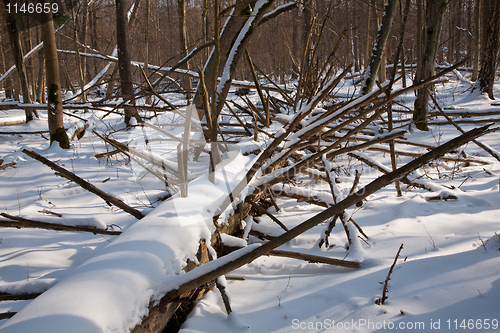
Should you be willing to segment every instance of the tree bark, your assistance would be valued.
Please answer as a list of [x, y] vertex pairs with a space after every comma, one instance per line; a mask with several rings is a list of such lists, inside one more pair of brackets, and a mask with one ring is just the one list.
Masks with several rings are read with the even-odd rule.
[[475, 82], [478, 78], [478, 73], [481, 49], [481, 45], [480, 41], [481, 35], [481, 0], [475, 0], [474, 17], [474, 52], [473, 63], [472, 67], [473, 67], [471, 80]]
[[500, 40], [499, 36], [500, 32], [500, 1], [493, 1], [484, 4], [485, 16], [486, 20], [485, 25], [485, 44], [482, 50], [481, 59], [481, 68], [479, 74], [479, 87], [481, 92], [486, 93], [490, 99], [494, 99], [493, 92], [493, 88], [495, 75], [498, 64], [498, 60], [500, 48]]
[[387, 42], [391, 29], [393, 19], [395, 15], [395, 11], [398, 0], [388, 0], [387, 5], [385, 8], [384, 15], [381, 26], [378, 32], [376, 43], [376, 46], [373, 51], [363, 89], [363, 94], [366, 94], [372, 91], [375, 84], [375, 80], [379, 72], [381, 66], [385, 67], [384, 54], [386, 47]]
[[[47, 97], [48, 113], [48, 121], [51, 145], [54, 141], [58, 142], [60, 147], [64, 149], [69, 149], [69, 140], [64, 127], [63, 118], [63, 109], [61, 89], [58, 59], [56, 41], [53, 22], [52, 12], [40, 14], [42, 39], [44, 44], [43, 49], [45, 58], [46, 78], [46, 85], [48, 89]], [[45, 3], [50, 3], [50, 0], [45, 0]]]
[[[127, 12], [127, 0], [116, 0], [116, 28], [118, 51], [118, 63], [120, 80], [121, 96], [124, 101], [133, 99], [134, 92], [132, 80], [130, 57]], [[133, 106], [125, 106], [125, 122], [128, 127], [131, 123], [131, 118], [134, 117], [138, 118], [137, 112]]]
[[[439, 44], [445, 10], [449, 0], [427, 0], [426, 9], [425, 44], [424, 42], [425, 48], [423, 62], [420, 68], [417, 67], [419, 81], [424, 80], [434, 75], [435, 62]], [[427, 89], [419, 89], [417, 95], [417, 99], [415, 100], [413, 117], [416, 127], [421, 130], [428, 130], [427, 119], [429, 94]]]

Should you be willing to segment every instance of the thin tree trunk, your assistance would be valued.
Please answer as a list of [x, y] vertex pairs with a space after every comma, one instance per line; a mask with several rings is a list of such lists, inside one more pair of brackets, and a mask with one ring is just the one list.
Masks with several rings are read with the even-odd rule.
[[371, 9], [369, 4], [367, 4], [366, 23], [366, 33], [365, 46], [363, 60], [363, 66], [365, 70], [368, 68], [369, 62], [370, 52], [370, 48], [371, 42], [370, 44], [371, 37], [370, 39], [371, 33], [370, 35], [371, 19]]
[[[202, 32], [203, 44], [207, 43], [208, 41], [209, 24], [208, 17], [208, 0], [203, 0], [202, 17]], [[203, 52], [203, 57], [202, 62], [205, 63], [208, 59], [209, 55], [209, 51], [207, 47]]]
[[[64, 127], [63, 118], [63, 109], [58, 60], [56, 41], [53, 24], [52, 13], [40, 13], [42, 38], [44, 44], [43, 49], [45, 57], [46, 75], [46, 79], [48, 90], [48, 121], [50, 136], [50, 141], [51, 145], [54, 141], [58, 142], [60, 147], [64, 149], [69, 149], [69, 141]], [[45, 3], [50, 3], [50, 0], [45, 0]]]
[[[82, 23], [82, 28], [80, 36], [80, 42], [84, 45], [88, 44], [87, 43], [87, 33], [89, 20], [88, 11], [88, 0], [83, 0]], [[82, 80], [85, 85], [87, 74], [86, 76], [87, 70], [87, 61], [86, 57], [81, 57], [81, 62]], [[82, 98], [83, 102], [87, 102], [87, 95], [82, 86]]]
[[[416, 44], [416, 61], [417, 69], [423, 67], [423, 51], [425, 42], [423, 33], [425, 24], [421, 24], [421, 22], [424, 22], [423, 13], [423, 0], [416, 0], [417, 10], [417, 21]], [[420, 82], [421, 80], [418, 69], [415, 73], [414, 82]]]
[[[441, 33], [445, 10], [449, 0], [428, 0], [426, 7], [426, 30], [425, 55], [426, 55], [421, 68], [417, 68], [417, 72], [419, 73], [419, 80], [422, 81], [434, 75], [435, 63]], [[419, 89], [417, 95], [417, 99], [415, 100], [413, 117], [416, 127], [421, 130], [428, 130], [427, 122], [429, 94], [427, 89]]]
[[[24, 61], [23, 54], [20, 37], [20, 34], [18, 30], [15, 17], [13, 13], [6, 13], [5, 15], [7, 24], [7, 28], [9, 35], [11, 46], [12, 52], [19, 77], [23, 98], [23, 103], [31, 103], [28, 85], [28, 80]], [[27, 109], [25, 110], [26, 122], [33, 120], [33, 112]], [[4, 4], [6, 5], [10, 3], [9, 0], [4, 0]]]
[[[86, 102], [86, 98], [84, 93], [84, 86], [85, 84], [83, 76], [82, 59], [80, 55], [79, 48], [80, 50], [79, 43], [79, 32], [77, 18], [73, 7], [72, 11], [74, 27], [73, 36], [74, 42], [75, 54], [77, 69], [78, 84], [79, 84], [82, 94], [80, 98], [81, 98], [83, 102]], [[86, 2], [86, 0], [82, 1]]]
[[[145, 12], [146, 10], [145, 17], [146, 15], [144, 42], [144, 72], [146, 77], [149, 77], [149, 67], [148, 69], [149, 63], [149, 36], [150, 14], [150, 0], [146, 0], [145, 5]], [[146, 104], [151, 104], [151, 97], [149, 94], [146, 98]]]
[[481, 37], [481, 0], [475, 0], [474, 17], [474, 52], [473, 63], [472, 67], [473, 67], [471, 80], [476, 81], [478, 77], [478, 72], [480, 59], [481, 47], [480, 39]]
[[[118, 51], [118, 63], [120, 80], [121, 96], [124, 101], [133, 100], [134, 91], [133, 87], [130, 60], [131, 62], [129, 44], [127, 12], [127, 7], [126, 0], [116, 0], [116, 28]], [[131, 118], [134, 117], [139, 118], [136, 109], [132, 106], [125, 106], [125, 122], [128, 127], [131, 123]]]
[[[37, 99], [36, 98], [36, 88], [35, 73], [35, 69], [33, 57], [30, 57], [27, 62], [28, 66], [27, 67], [27, 73], [29, 73], [29, 86], [31, 86], [30, 93], [31, 91], [31, 93], [30, 97], [32, 101]], [[32, 40], [31, 31], [30, 21], [28, 19], [27, 24], [27, 30], [26, 49], [28, 50], [32, 50], [33, 46]]]
[[[182, 58], [188, 55], [187, 48], [187, 43], [186, 20], [186, 7], [185, 0], [177, 0], [178, 7], [177, 5], [178, 19], [179, 37], [181, 53]], [[189, 105], [190, 103], [192, 86], [191, 83], [191, 79], [188, 75], [183, 75], [182, 80], [182, 86], [186, 93], [186, 97]], [[186, 64], [180, 68], [183, 68], [189, 70], [189, 62], [186, 62]]]
[[397, 0], [388, 0], [385, 10], [383, 19], [382, 24], [378, 32], [376, 43], [376, 48], [374, 48], [371, 59], [368, 72], [365, 81], [363, 89], [363, 93], [366, 94], [372, 91], [375, 84], [375, 79], [377, 75], [383, 66], [383, 70], [381, 73], [381, 77], [385, 79], [385, 67], [384, 54], [387, 42], [391, 29], [392, 22], [395, 15], [395, 11], [397, 3]]
[[498, 60], [500, 48], [500, 1], [492, 1], [488, 4], [484, 4], [486, 22], [485, 23], [485, 44], [482, 50], [481, 59], [481, 68], [479, 74], [479, 85], [480, 91], [486, 93], [490, 99], [494, 99], [493, 93], [493, 89], [496, 70], [498, 66]]

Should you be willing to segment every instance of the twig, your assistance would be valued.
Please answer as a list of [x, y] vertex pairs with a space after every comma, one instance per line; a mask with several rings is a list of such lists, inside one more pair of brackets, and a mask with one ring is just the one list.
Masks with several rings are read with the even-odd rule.
[[391, 266], [387, 276], [384, 283], [382, 298], [377, 300], [380, 302], [376, 304], [383, 305], [385, 301], [388, 297], [387, 295], [388, 291], [388, 283], [390, 279], [390, 277], [393, 271], [401, 252], [403, 248], [403, 244], [401, 244], [395, 258], [393, 263]]

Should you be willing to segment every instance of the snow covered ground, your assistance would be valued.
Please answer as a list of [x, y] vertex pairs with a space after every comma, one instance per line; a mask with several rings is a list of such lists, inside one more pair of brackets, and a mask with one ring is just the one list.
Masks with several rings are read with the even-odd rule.
[[[500, 198], [499, 185], [500, 163], [474, 144], [470, 143], [462, 149], [467, 156], [479, 159], [489, 164], [435, 162], [418, 171], [423, 181], [432, 182], [438, 191], [431, 193], [403, 185], [404, 196], [399, 198], [392, 184], [370, 196], [361, 208], [353, 207], [348, 212], [370, 238], [346, 249], [346, 235], [339, 222], [331, 233], [329, 250], [320, 250], [317, 244], [324, 225], [317, 226], [278, 249], [362, 262], [361, 269], [345, 268], [278, 257], [262, 257], [228, 275], [245, 279], [229, 280], [228, 286], [233, 312], [228, 317], [218, 291], [214, 289], [201, 300], [183, 326], [180, 332], [384, 332], [394, 329], [426, 332], [438, 329], [448, 331], [499, 332], [500, 266]], [[172, 234], [158, 233], [158, 243], [169, 243], [172, 236], [185, 243], [184, 252], [170, 253], [152, 245], [139, 243], [140, 231], [150, 227], [149, 236], [167, 214], [171, 199], [160, 204], [159, 198], [166, 194], [165, 186], [135, 163], [119, 155], [96, 160], [95, 155], [113, 150], [92, 133], [122, 129], [121, 118], [112, 114], [100, 121], [105, 112], [77, 113], [91, 125], [83, 138], [66, 151], [48, 145], [48, 141], [40, 134], [0, 135], [0, 159], [18, 164], [0, 171], [0, 212], [40, 221], [78, 225], [88, 225], [124, 231], [121, 237], [30, 229], [0, 228], [0, 292], [41, 292], [54, 287], [34, 301], [16, 301], [0, 302], [0, 313], [23, 311], [11, 320], [0, 321], [0, 332], [27, 332], [17, 318], [32, 318], [39, 332], [59, 332], [54, 323], [62, 318], [52, 315], [84, 311], [79, 318], [87, 318], [81, 332], [126, 332], [144, 313], [144, 307], [161, 287], [173, 281], [167, 278], [180, 273], [184, 263], [197, 247], [188, 240], [211, 230], [209, 224], [195, 224], [196, 228], [172, 228]], [[151, 215], [140, 221], [63, 178], [58, 177], [47, 167], [23, 154], [22, 148], [34, 150], [136, 208]], [[95, 287], [91, 280], [80, 280], [82, 289], [70, 294], [60, 292], [74, 279], [109, 265], [91, 259], [107, 255], [118, 275], [122, 274], [137, 301], [119, 310], [108, 306], [122, 302], [120, 290], [111, 285]], [[467, 92], [468, 84], [454, 80], [436, 87], [440, 105], [450, 111], [479, 112], [500, 111], [489, 99]], [[335, 159], [331, 165], [337, 170], [340, 188], [345, 196], [353, 183], [355, 169], [362, 172], [359, 189], [381, 174], [353, 158], [344, 155]], [[278, 197], [279, 212], [273, 207], [268, 210], [290, 229], [319, 212], [324, 208]], [[155, 144], [154, 154], [174, 162], [175, 145], [154, 140], [162, 138], [161, 134], [137, 130], [115, 132], [115, 140], [140, 146], [146, 139]], [[450, 125], [432, 125], [429, 132], [409, 131], [404, 137], [410, 141], [435, 146], [460, 134]], [[237, 169], [220, 175], [220, 191], [243, 171], [252, 157], [226, 155], [229, 163], [240, 163]], [[329, 184], [301, 175], [295, 185], [331, 196]], [[388, 285], [389, 297], [383, 306], [374, 303], [381, 297], [384, 281], [401, 243], [404, 248]], [[42, 112], [42, 120], [20, 125], [2, 126], [0, 132], [43, 131], [47, 126]], [[191, 197], [202, 209], [204, 203], [217, 202], [212, 192], [202, 194], [193, 187], [207, 185], [199, 179], [192, 183]], [[261, 216], [254, 220], [254, 227], [276, 235], [283, 232], [269, 217]], [[500, 151], [500, 132], [486, 135], [478, 140]], [[390, 168], [390, 159], [387, 153], [366, 150], [365, 154]], [[192, 177], [202, 177], [208, 161], [202, 158], [191, 165]], [[120, 252], [137, 251], [137, 263], [119, 262]], [[251, 151], [261, 144], [247, 140], [230, 151]], [[20, 118], [20, 111], [0, 111], [0, 122]], [[144, 277], [129, 277], [126, 272], [140, 266], [149, 267]], [[72, 131], [83, 124], [81, 120], [67, 116], [65, 123]], [[336, 93], [344, 95], [354, 93], [352, 82], [347, 81]], [[83, 292], [89, 301], [70, 309], [72, 297], [82, 297]], [[49, 309], [40, 309], [44, 297], [60, 300]], [[426, 148], [397, 145], [397, 149], [422, 153]], [[399, 100], [403, 104], [411, 107], [414, 96], [412, 92]], [[459, 199], [444, 201], [427, 200], [432, 196], [446, 197], [453, 194]], [[168, 131], [180, 137], [183, 128], [171, 126]], [[174, 207], [177, 213], [190, 210], [189, 204]], [[211, 206], [197, 213], [203, 221]], [[410, 157], [400, 156], [399, 165], [411, 161]], [[467, 131], [478, 124], [459, 124]], [[248, 244], [261, 243], [257, 238], [250, 236]], [[62, 214], [61, 218], [46, 214], [43, 210]], [[167, 218], [161, 230], [169, 230]], [[493, 119], [499, 116], [488, 116], [476, 119]], [[168, 96], [178, 103], [179, 96]], [[130, 317], [121, 317], [121, 313], [130, 313]], [[166, 253], [159, 259], [157, 252]], [[143, 228], [145, 223], [157, 223]]]

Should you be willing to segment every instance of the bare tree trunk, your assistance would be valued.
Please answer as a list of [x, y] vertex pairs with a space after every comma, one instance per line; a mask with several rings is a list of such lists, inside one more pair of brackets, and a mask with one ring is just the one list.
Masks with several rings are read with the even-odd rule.
[[[63, 118], [63, 109], [58, 60], [56, 41], [53, 24], [52, 13], [40, 13], [42, 38], [44, 44], [43, 49], [45, 57], [46, 75], [46, 79], [48, 90], [48, 121], [50, 136], [50, 141], [51, 145], [54, 141], [58, 142], [60, 147], [64, 149], [69, 149], [69, 141], [64, 127]], [[48, 0], [44, 3], [50, 3], [50, 1]]]
[[481, 47], [480, 39], [481, 37], [481, 0], [475, 0], [474, 17], [474, 52], [473, 63], [472, 67], [473, 67], [471, 80], [476, 81], [478, 77], [478, 72], [480, 59]]
[[[416, 0], [417, 8], [417, 21], [416, 44], [416, 60], [417, 68], [423, 68], [423, 51], [425, 42], [423, 33], [425, 24], [421, 24], [421, 22], [424, 22], [423, 14], [424, 8], [423, 10], [424, 3], [423, 5], [423, 0]], [[419, 83], [421, 80], [418, 69], [415, 74], [414, 81]]]
[[[251, 3], [243, 2], [237, 4], [234, 9], [234, 14], [229, 17], [224, 27], [224, 30], [220, 36], [220, 50], [226, 50], [227, 52], [222, 52], [218, 61], [215, 58], [215, 52], [212, 52], [205, 66], [204, 71], [208, 96], [213, 96], [213, 90], [217, 85], [217, 77], [220, 71], [219, 67], [219, 63], [226, 63], [228, 52], [235, 41], [242, 27], [243, 27], [247, 20], [248, 7], [254, 5], [255, 1], [249, 2]], [[204, 114], [203, 107], [203, 103], [200, 89], [197, 89], [193, 99], [193, 103], [196, 107], [200, 119], [202, 119]], [[215, 38], [219, 38], [217, 35]]]
[[382, 24], [378, 32], [376, 43], [376, 47], [373, 51], [369, 67], [365, 81], [363, 89], [363, 93], [366, 94], [372, 91], [375, 84], [375, 79], [380, 70], [382, 65], [384, 67], [383, 76], [381, 77], [385, 78], [385, 62], [383, 57], [385, 50], [387, 42], [391, 29], [392, 22], [395, 15], [395, 11], [397, 3], [397, 0], [388, 0], [385, 10], [383, 19]]
[[[88, 13], [88, 0], [83, 0], [82, 21], [82, 25], [81, 23], [82, 28], [80, 36], [80, 42], [84, 45], [86, 45], [87, 37], [87, 33], [89, 20]], [[81, 57], [81, 62], [82, 80], [85, 85], [87, 74], [87, 61], [86, 57]], [[82, 86], [82, 98], [83, 102], [87, 102], [87, 95]]]
[[[303, 66], [303, 70], [301, 67], [301, 72], [305, 76], [301, 78], [303, 83], [303, 95], [308, 96], [312, 94], [313, 87], [312, 86], [313, 81], [312, 62], [313, 62], [312, 55], [312, 51], [314, 47], [313, 43], [313, 39], [314, 32], [310, 29], [315, 29], [312, 27], [313, 23], [313, 16], [314, 0], [305, 0], [304, 3], [303, 19], [302, 42], [303, 48], [308, 48], [304, 50], [305, 56]], [[297, 94], [300, 94], [300, 91], [297, 91]]]
[[[127, 12], [127, 7], [126, 0], [116, 0], [116, 28], [118, 51], [118, 61], [120, 81], [121, 95], [124, 101], [133, 100], [134, 91], [133, 87], [130, 60], [131, 62], [129, 44]], [[132, 106], [125, 106], [125, 122], [128, 127], [132, 117], [139, 118], [136, 109]]]
[[[425, 56], [421, 67], [417, 68], [418, 76], [420, 81], [427, 79], [434, 75], [435, 62], [438, 49], [444, 15], [449, 0], [427, 0], [426, 9], [426, 25], [425, 29], [426, 33], [425, 48]], [[415, 100], [413, 117], [416, 127], [421, 130], [428, 130], [427, 121], [428, 109], [429, 89], [419, 89], [417, 95], [417, 99]]]
[[484, 4], [485, 16], [486, 21], [485, 24], [485, 44], [482, 50], [481, 59], [481, 68], [479, 74], [479, 85], [480, 91], [486, 93], [490, 99], [494, 99], [493, 93], [493, 89], [496, 70], [498, 66], [498, 60], [500, 48], [500, 41], [499, 37], [500, 33], [500, 1], [493, 1]]
[[369, 4], [367, 4], [366, 23], [366, 35], [364, 52], [363, 61], [363, 66], [366, 71], [369, 65], [370, 49], [371, 42], [370, 44], [371, 37], [370, 39], [371, 33], [370, 34], [371, 20], [371, 9]]
[[[23, 54], [20, 37], [20, 34], [18, 30], [15, 17], [13, 13], [6, 13], [5, 15], [11, 46], [12, 52], [19, 77], [23, 98], [23, 103], [31, 103], [28, 85], [28, 80], [24, 61]], [[33, 112], [29, 110], [25, 110], [26, 122], [33, 120]], [[8, 0], [4, 0], [4, 3], [6, 6], [11, 2]]]
[[[202, 17], [202, 34], [203, 42], [204, 44], [208, 42], [209, 25], [208, 16], [208, 0], [203, 0]], [[203, 52], [203, 58], [202, 62], [205, 63], [208, 59], [209, 55], [208, 51], [209, 51], [207, 47]]]
[[[46, 103], [45, 86], [45, 61], [44, 52], [39, 52], [38, 55], [38, 67], [39, 69], [37, 83], [36, 97], [36, 101], [40, 103]], [[37, 41], [38, 43], [40, 39], [38, 34], [39, 30], [37, 28]]]
[[[27, 75], [29, 72], [29, 84], [27, 85], [31, 86], [31, 90], [30, 88], [31, 93], [30, 97], [32, 101], [37, 99], [36, 98], [36, 90], [35, 73], [35, 69], [33, 57], [30, 57], [27, 62]], [[26, 44], [26, 49], [30, 51], [33, 47], [31, 32], [31, 29], [30, 22], [28, 19], [27, 24], [27, 28], [26, 35], [27, 33]]]
[[[185, 0], [177, 0], [178, 7], [177, 5], [178, 19], [179, 37], [181, 53], [182, 58], [188, 55], [187, 48], [187, 44], [186, 21], [186, 9]], [[191, 83], [191, 79], [188, 75], [183, 75], [182, 80], [182, 86], [186, 93], [186, 97], [188, 101], [188, 104], [190, 104], [192, 86]], [[183, 68], [189, 70], [189, 62], [186, 62], [186, 64], [180, 68]]]
[[[129, 19], [127, 17], [127, 13], [126, 4], [123, 9], [125, 12], [124, 16], [127, 23], [128, 20], [128, 31], [130, 31], [135, 27], [137, 13], [140, 7], [141, 0], [135, 0], [133, 9]], [[119, 63], [110, 67], [110, 71], [107, 73], [111, 73], [107, 88], [106, 94], [106, 98], [110, 98], [114, 91], [115, 84], [117, 80], [117, 76], [119, 71], [116, 70], [117, 66], [119, 69]], [[128, 1], [126, 0], [119, 0], [125, 3]], [[120, 34], [123, 34], [123, 31], [120, 31]], [[127, 33], [127, 41], [128, 39], [128, 32]], [[118, 24], [118, 19], [117, 22]], [[118, 40], [117, 43], [118, 45]]]
[[[1, 70], [2, 68], [2, 73], [4, 73], [7, 67], [6, 66], [5, 55], [6, 57], [4, 50], [5, 50], [4, 41], [4, 37], [3, 39], [1, 34], [0, 36], [0, 55], [2, 58], [2, 65]], [[12, 86], [11, 79], [9, 76], [5, 81], [4, 86], [5, 96], [6, 100], [12, 98]]]
[[[144, 72], [146, 77], [150, 76], [149, 75], [149, 68], [148, 70], [149, 62], [149, 36], [150, 14], [150, 0], [146, 0], [145, 5], [145, 12], [146, 10], [145, 17], [145, 21], [146, 19], [145, 26], [144, 48]], [[148, 95], [146, 98], [146, 104], [151, 104], [151, 96]]]
[[453, 63], [455, 58], [455, 51], [456, 43], [455, 39], [456, 13], [456, 7], [458, 6], [450, 6], [448, 9], [449, 16], [448, 21], [448, 36], [449, 34], [448, 41], [448, 45], [447, 60], [449, 63]]
[[[94, 1], [94, 3], [92, 7], [91, 23], [92, 29], [91, 40], [91, 44], [94, 49], [97, 50], [98, 46], [97, 45], [97, 37], [98, 39], [97, 30], [97, 13], [96, 15], [97, 9], [97, 5]], [[93, 62], [94, 68], [94, 75], [97, 75], [98, 71], [97, 64], [97, 62], [94, 58]]]
[[[79, 44], [78, 21], [75, 12], [74, 7], [73, 5], [72, 13], [73, 17], [74, 29], [73, 34], [75, 53], [76, 63], [77, 67], [77, 71], [78, 83], [82, 92], [81, 98], [83, 102], [86, 102], [86, 97], [84, 93], [83, 94], [85, 84], [83, 75], [82, 60], [79, 49], [80, 49]], [[82, 0], [85, 2], [88, 0]]]

